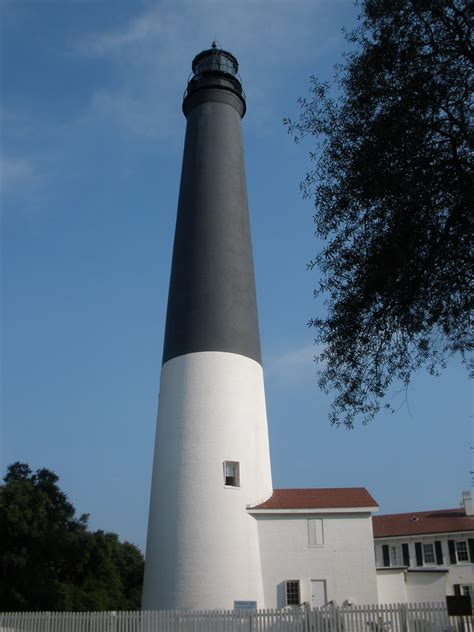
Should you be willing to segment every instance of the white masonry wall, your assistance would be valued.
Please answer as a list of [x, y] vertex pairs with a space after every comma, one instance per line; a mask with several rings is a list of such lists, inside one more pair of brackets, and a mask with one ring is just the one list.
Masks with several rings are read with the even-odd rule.
[[[240, 355], [215, 351], [194, 353], [177, 357], [167, 362], [162, 369], [147, 545], [143, 602], [143, 609], [232, 609], [235, 601], [256, 601], [259, 608], [264, 606], [257, 524], [247, 513], [245, 506], [265, 501], [272, 493], [268, 436], [262, 367], [255, 361]], [[224, 487], [223, 461], [237, 461], [240, 465], [240, 488]]]
[[[407, 603], [406, 588], [406, 574], [404, 569], [396, 567], [392, 569], [388, 568], [383, 570], [377, 570], [377, 581], [379, 601], [380, 604], [403, 603]], [[429, 601], [434, 601], [430, 599]]]
[[429, 572], [421, 571], [409, 571], [406, 575], [406, 597], [408, 603], [433, 602], [445, 602], [446, 588], [447, 573], [439, 571], [433, 571]]
[[[378, 603], [371, 515], [367, 513], [325, 513], [253, 514], [258, 524], [265, 602], [266, 608], [285, 607], [285, 580], [300, 580], [302, 602], [311, 604], [311, 580], [326, 580], [327, 600], [341, 604], [346, 600], [360, 604]], [[308, 521], [312, 518], [323, 518], [324, 544], [321, 546], [310, 546], [308, 538]]]
[[447, 585], [447, 572], [434, 570], [430, 571], [418, 571], [414, 570], [410, 571], [402, 568], [390, 568], [377, 569], [377, 579], [379, 598], [379, 604], [392, 603], [397, 603], [444, 602], [445, 600]]

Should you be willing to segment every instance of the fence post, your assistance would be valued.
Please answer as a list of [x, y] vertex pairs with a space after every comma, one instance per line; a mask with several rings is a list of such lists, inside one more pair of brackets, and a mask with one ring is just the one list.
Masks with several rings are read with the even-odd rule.
[[310, 613], [310, 608], [309, 604], [305, 604], [304, 609], [303, 628], [303, 632], [310, 632], [310, 619], [309, 621]]
[[408, 623], [407, 607], [406, 605], [402, 603], [403, 604], [399, 604], [400, 608], [400, 620], [401, 632], [409, 632]]
[[117, 615], [117, 611], [111, 611], [109, 612], [110, 618], [110, 627], [109, 629], [114, 632], [116, 631], [118, 626]]

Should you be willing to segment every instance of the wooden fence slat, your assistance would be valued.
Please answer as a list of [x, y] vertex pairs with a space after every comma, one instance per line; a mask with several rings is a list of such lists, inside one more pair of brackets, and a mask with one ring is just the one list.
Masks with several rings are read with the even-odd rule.
[[41, 630], [41, 613], [33, 613], [35, 612], [31, 613], [32, 621], [32, 627], [31, 625], [32, 632], [40, 632]]
[[364, 615], [362, 606], [360, 604], [355, 606], [354, 611], [354, 619], [357, 623], [357, 631], [363, 632], [367, 632], [367, 629], [365, 625], [364, 619]]
[[12, 625], [17, 626], [23, 627], [23, 626], [29, 630], [34, 630], [35, 622], [35, 618], [34, 613], [27, 612], [25, 613], [20, 613], [20, 617], [19, 615], [18, 619], [14, 616], [12, 620]]
[[31, 613], [26, 613], [26, 615], [24, 619], [20, 624], [28, 625], [29, 630], [33, 632], [38, 632], [39, 628], [39, 623], [40, 613], [29, 612]]

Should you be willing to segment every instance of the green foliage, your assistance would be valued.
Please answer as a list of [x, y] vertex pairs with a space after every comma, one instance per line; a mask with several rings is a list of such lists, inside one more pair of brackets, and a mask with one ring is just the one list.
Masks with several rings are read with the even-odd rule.
[[75, 509], [58, 486], [58, 476], [46, 469], [39, 469], [33, 474], [27, 464], [15, 463], [8, 468], [4, 485], [0, 486], [0, 610], [117, 610], [136, 609], [140, 606], [144, 561], [138, 548], [127, 542], [121, 543], [115, 533], [90, 532], [87, 527], [88, 515], [75, 518]]
[[321, 270], [321, 282], [314, 295], [323, 297], [327, 315], [313, 317], [308, 324], [317, 329], [319, 384], [327, 392], [335, 392], [330, 422], [351, 427], [358, 416], [366, 423], [378, 413], [394, 380], [408, 386], [413, 372], [423, 366], [435, 374], [444, 366], [448, 357], [457, 353], [466, 362], [473, 347], [471, 327], [473, 266], [472, 255], [473, 216], [472, 211], [473, 131], [469, 116], [473, 87], [474, 51], [471, 34], [474, 5], [467, 0], [364, 0], [358, 28], [347, 37], [353, 48], [338, 68], [333, 87], [312, 77], [309, 99], [300, 99], [300, 115], [298, 121], [284, 121], [296, 141], [310, 134], [317, 142], [311, 157], [315, 165], [302, 184], [304, 195], [314, 199], [316, 235], [325, 243], [308, 267]]

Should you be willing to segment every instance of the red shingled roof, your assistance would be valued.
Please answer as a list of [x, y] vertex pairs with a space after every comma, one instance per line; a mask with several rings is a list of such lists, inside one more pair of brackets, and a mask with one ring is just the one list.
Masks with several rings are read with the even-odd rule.
[[252, 509], [264, 510], [313, 509], [325, 509], [365, 507], [378, 507], [377, 503], [365, 488], [300, 488], [298, 489], [275, 489], [271, 497], [262, 504], [252, 507]]
[[464, 509], [449, 509], [443, 510], [372, 516], [374, 536], [376, 538], [407, 535], [419, 535], [423, 534], [468, 531], [474, 531], [474, 516], [466, 516]]

